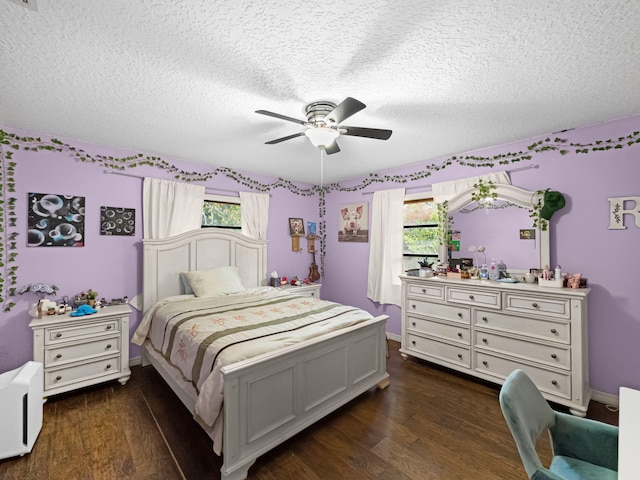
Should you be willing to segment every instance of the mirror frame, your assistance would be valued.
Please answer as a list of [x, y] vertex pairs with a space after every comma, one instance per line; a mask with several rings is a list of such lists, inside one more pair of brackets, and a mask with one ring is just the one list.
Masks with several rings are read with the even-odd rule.
[[[506, 201], [528, 209], [534, 209], [538, 204], [543, 202], [543, 193], [534, 192], [518, 188], [508, 184], [498, 184], [491, 187], [491, 195], [496, 194], [498, 199]], [[549, 223], [546, 230], [541, 230], [540, 225], [535, 228], [537, 237], [539, 238], [539, 264], [538, 268], [541, 269], [546, 265], [550, 265], [550, 240]], [[476, 200], [472, 198], [474, 193], [478, 194], [478, 189], [473, 187], [449, 199], [447, 203], [447, 215], [454, 213], [465, 207]], [[439, 245], [438, 256], [440, 263], [448, 263], [448, 245]], [[528, 273], [523, 270], [511, 269], [509, 271], [517, 273]]]

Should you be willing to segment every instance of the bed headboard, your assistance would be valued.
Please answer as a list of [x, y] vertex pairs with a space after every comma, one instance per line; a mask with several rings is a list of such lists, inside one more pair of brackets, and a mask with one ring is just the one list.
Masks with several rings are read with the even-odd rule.
[[185, 271], [210, 269], [223, 266], [236, 266], [244, 285], [248, 288], [266, 285], [267, 273], [267, 240], [255, 240], [228, 229], [204, 228], [167, 238], [143, 240], [143, 271], [143, 291], [144, 311], [156, 301], [165, 297], [184, 293], [179, 274]]

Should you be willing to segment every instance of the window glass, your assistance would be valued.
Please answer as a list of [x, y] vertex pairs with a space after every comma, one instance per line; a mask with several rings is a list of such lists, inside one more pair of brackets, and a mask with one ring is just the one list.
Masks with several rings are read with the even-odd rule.
[[241, 205], [238, 203], [232, 203], [216, 200], [209, 200], [205, 199], [202, 212], [202, 227], [214, 227], [236, 229], [241, 230]]
[[422, 261], [426, 256], [429, 262], [437, 263], [439, 242], [438, 237], [437, 210], [436, 203], [430, 198], [406, 201], [403, 208], [403, 221], [404, 225], [403, 240], [403, 257], [404, 271], [419, 268], [418, 261]]

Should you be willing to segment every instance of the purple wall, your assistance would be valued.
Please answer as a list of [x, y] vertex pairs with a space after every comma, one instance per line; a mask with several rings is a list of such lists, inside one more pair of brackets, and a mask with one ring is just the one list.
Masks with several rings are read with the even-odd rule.
[[[635, 370], [640, 363], [640, 296], [634, 278], [640, 265], [640, 230], [629, 215], [626, 219], [627, 230], [608, 230], [609, 216], [608, 197], [640, 196], [640, 144], [629, 147], [585, 154], [546, 152], [536, 154], [524, 165], [537, 164], [540, 168], [514, 172], [511, 176], [513, 185], [532, 190], [551, 188], [563, 192], [568, 203], [551, 220], [551, 263], [562, 265], [565, 272], [579, 272], [588, 278], [592, 289], [589, 299], [590, 378], [593, 389], [613, 394], [623, 385], [640, 388], [640, 377]], [[106, 297], [134, 296], [142, 290], [140, 241], [142, 229], [141, 179], [104, 175], [99, 165], [76, 162], [68, 153], [16, 151], [14, 155], [17, 185], [19, 287], [37, 281], [56, 283], [60, 288], [59, 295], [71, 295], [92, 287]], [[322, 294], [324, 298], [361, 307], [375, 314], [389, 314], [388, 332], [400, 334], [400, 311], [397, 306], [377, 306], [366, 297], [369, 243], [337, 242], [338, 214], [339, 206], [366, 201], [371, 207], [372, 197], [362, 193], [333, 191], [326, 198], [327, 239]], [[81, 248], [26, 248], [26, 201], [28, 192], [84, 195], [86, 199], [86, 246]], [[306, 251], [306, 242], [302, 240], [303, 253], [292, 253], [288, 225], [288, 217], [300, 217], [307, 221], [319, 221], [317, 198], [296, 196], [283, 188], [272, 192], [269, 223], [269, 271], [276, 270], [283, 276], [307, 276], [311, 256]], [[32, 357], [32, 342], [27, 311], [34, 298], [18, 297], [12, 312], [2, 314], [0, 321], [0, 372], [14, 368]], [[99, 235], [99, 208], [104, 205], [136, 208], [136, 237], [104, 237]], [[576, 144], [622, 137], [640, 129], [640, 116], [566, 132], [561, 136]], [[422, 180], [402, 185], [408, 187], [476, 175], [492, 170], [464, 167], [455, 164]], [[476, 155], [489, 156], [527, 149], [532, 139], [472, 152]], [[131, 152], [73, 142], [90, 153], [123, 157]], [[229, 189], [247, 188], [218, 175], [204, 185]], [[151, 167], [139, 167], [128, 172], [137, 175], [170, 178], [169, 174]], [[163, 158], [185, 170], [210, 171], [206, 166]], [[417, 165], [384, 173], [405, 174], [420, 171], [424, 166]], [[397, 188], [397, 183], [383, 183], [367, 190]], [[495, 168], [508, 170], [524, 166], [515, 164]], [[140, 314], [133, 314], [132, 330], [138, 324]], [[253, 179], [268, 182], [274, 180], [254, 175]], [[139, 349], [133, 348], [132, 357], [139, 355]], [[344, 186], [359, 184], [357, 179]]]
[[[591, 386], [596, 390], [616, 395], [620, 386], [640, 387], [640, 376], [637, 369], [640, 364], [640, 297], [636, 279], [640, 265], [640, 230], [629, 215], [626, 219], [627, 230], [609, 230], [609, 197], [640, 196], [640, 144], [584, 154], [569, 153], [565, 155], [552, 151], [533, 153], [532, 161], [495, 167], [507, 170], [535, 164], [540, 168], [511, 173], [512, 185], [531, 190], [550, 188], [562, 192], [566, 199], [566, 206], [551, 218], [551, 265], [560, 264], [565, 272], [581, 273], [588, 278], [591, 291], [589, 298], [589, 349]], [[364, 199], [371, 204], [372, 197], [361, 192], [332, 192], [327, 201], [328, 229], [327, 253], [323, 283], [323, 297], [360, 306], [375, 314], [390, 314], [387, 331], [400, 334], [400, 308], [393, 306], [379, 307], [366, 297], [367, 271], [369, 244], [339, 243], [332, 231], [338, 228], [332, 224], [332, 215], [341, 204], [355, 203]], [[585, 143], [627, 136], [640, 130], [640, 115], [630, 118], [570, 131], [559, 135], [574, 143]], [[455, 164], [418, 181], [401, 185], [406, 188], [481, 174], [492, 170], [466, 167]], [[535, 141], [530, 139], [468, 153], [480, 156], [490, 156], [526, 150]], [[415, 166], [383, 173], [400, 175], [420, 171], [424, 166]], [[376, 189], [398, 188], [398, 183], [376, 184]], [[492, 254], [488, 252], [490, 262]]]
[[[16, 165], [16, 192], [10, 195], [16, 197], [17, 227], [19, 234], [17, 241], [18, 288], [33, 282], [56, 284], [60, 288], [53, 300], [57, 300], [63, 295], [72, 296], [91, 288], [108, 299], [127, 295], [130, 299], [142, 291], [142, 179], [104, 174], [105, 168], [98, 164], [76, 161], [69, 152], [32, 151], [16, 150], [12, 156]], [[85, 196], [85, 247], [26, 247], [28, 192], [76, 195]], [[271, 191], [268, 233], [268, 271], [277, 270], [279, 274], [289, 277], [296, 275], [302, 278], [308, 275], [311, 254], [306, 253], [306, 240], [302, 240], [303, 254], [291, 251], [288, 217], [302, 218], [306, 221], [319, 221], [317, 196], [306, 197], [293, 194], [282, 187]], [[3, 312], [0, 317], [0, 373], [15, 368], [32, 358], [32, 336], [27, 311], [37, 300], [33, 293], [8, 299], [16, 303], [9, 313]], [[101, 206], [136, 208], [136, 236], [100, 236], [99, 216]], [[83, 149], [93, 156], [101, 154], [116, 157], [130, 156], [132, 152], [61, 139], [72, 146]], [[249, 189], [223, 176], [219, 175], [204, 183], [205, 187], [248, 191]], [[172, 175], [157, 168], [145, 166], [127, 170], [126, 174], [172, 179]], [[163, 157], [166, 161], [188, 171], [208, 172], [214, 168]], [[141, 316], [135, 309], [132, 315], [131, 332], [137, 327]], [[253, 180], [271, 184], [278, 179], [256, 176], [251, 176]], [[139, 347], [131, 344], [131, 357], [140, 356]], [[11, 129], [2, 129], [8, 132], [26, 136], [32, 134]], [[305, 189], [309, 185], [298, 185]]]

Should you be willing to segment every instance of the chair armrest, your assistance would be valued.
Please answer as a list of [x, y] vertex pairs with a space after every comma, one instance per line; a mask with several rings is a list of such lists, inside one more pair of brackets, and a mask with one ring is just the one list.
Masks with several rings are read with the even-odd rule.
[[618, 470], [618, 427], [597, 421], [556, 412], [556, 421], [554, 426], [550, 428], [555, 455], [562, 455], [575, 458], [616, 471]]

